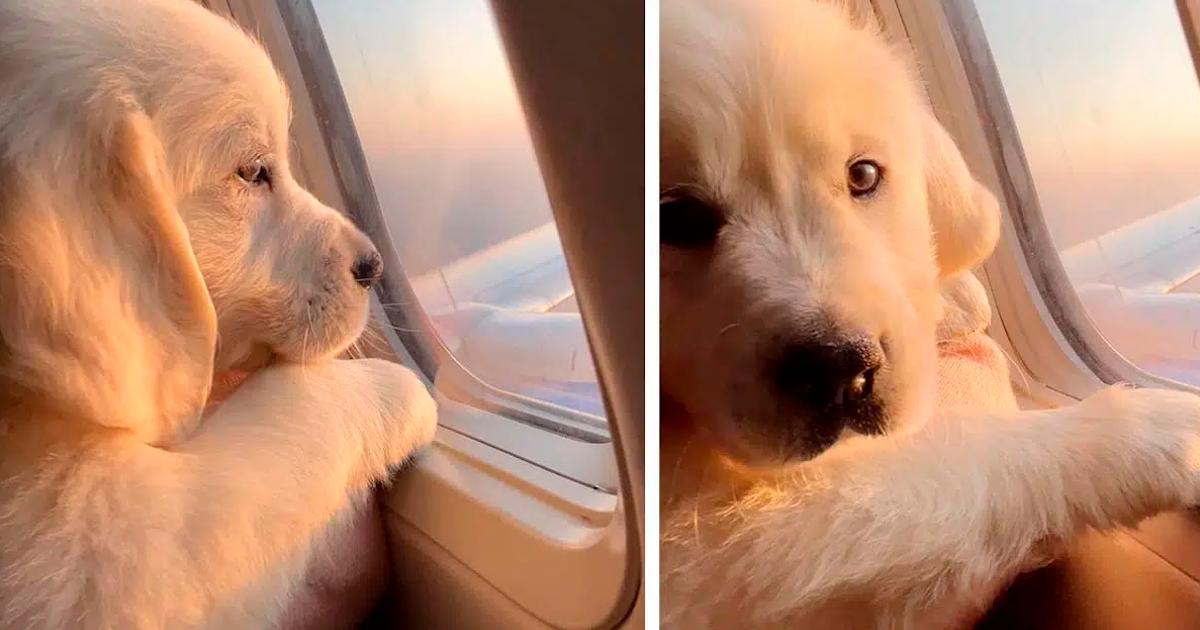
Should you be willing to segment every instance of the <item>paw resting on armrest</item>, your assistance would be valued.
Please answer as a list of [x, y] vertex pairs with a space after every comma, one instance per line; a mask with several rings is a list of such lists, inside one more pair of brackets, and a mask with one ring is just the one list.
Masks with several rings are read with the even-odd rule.
[[342, 369], [339, 376], [348, 379], [344, 386], [360, 389], [369, 396], [377, 411], [360, 415], [360, 429], [363, 433], [365, 475], [372, 481], [384, 478], [391, 468], [404, 462], [417, 450], [431, 442], [435, 434], [437, 421], [437, 407], [423, 381], [411, 370], [399, 364], [377, 359], [364, 359], [337, 362]]
[[1109, 388], [1086, 399], [1078, 405], [1057, 410], [1065, 416], [1062, 421], [1072, 423], [1071, 457], [1077, 461], [1068, 462], [1068, 484], [1092, 488], [1091, 492], [1073, 497], [1079, 509], [1092, 511], [1094, 500], [1102, 507], [1095, 516], [1102, 527], [1109, 524], [1130, 525], [1156, 513], [1197, 504], [1200, 499], [1200, 397], [1187, 392], [1159, 389], [1139, 389], [1119, 386]]

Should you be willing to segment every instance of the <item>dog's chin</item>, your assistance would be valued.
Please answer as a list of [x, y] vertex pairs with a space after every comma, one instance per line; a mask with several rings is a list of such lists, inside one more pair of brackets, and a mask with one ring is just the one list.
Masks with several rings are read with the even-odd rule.
[[[214, 387], [224, 374], [251, 373], [274, 363], [313, 363], [332, 359], [346, 350], [359, 338], [365, 329], [367, 320], [367, 310], [364, 305], [361, 311], [344, 321], [322, 323], [318, 331], [308, 330], [290, 334], [284, 338], [271, 341], [250, 333], [243, 333], [241, 341], [221, 343], [214, 362]], [[236, 330], [240, 327], [229, 325], [230, 329]]]
[[282, 363], [305, 364], [322, 362], [335, 358], [351, 345], [361, 332], [360, 328], [358, 333], [345, 335], [319, 343], [311, 342], [299, 345], [293, 344], [281, 345], [273, 350], [274, 360]]
[[800, 439], [782, 435], [774, 435], [768, 426], [781, 426], [786, 423], [812, 423], [817, 421], [806, 414], [797, 413], [785, 418], [777, 418], [760, 430], [750, 427], [736, 427], [717, 418], [695, 418], [695, 424], [700, 433], [713, 449], [730, 462], [749, 471], [767, 472], [776, 471], [809, 461], [825, 453], [843, 441], [856, 437], [884, 435], [891, 431], [882, 408], [877, 408], [866, 418], [855, 417], [845, 418], [826, 430], [810, 430]]
[[311, 363], [331, 359], [340, 354], [360, 336], [365, 326], [365, 319], [363, 325], [350, 329], [351, 334], [321, 347], [305, 347], [296, 352], [281, 352], [281, 349], [265, 343], [252, 343], [235, 358], [218, 356], [216, 361], [210, 389], [210, 393], [206, 406], [210, 408], [228, 398], [253, 373], [272, 364], [279, 363]]
[[330, 360], [343, 353], [355, 343], [364, 332], [369, 316], [368, 301], [364, 298], [361, 303], [346, 303], [338, 316], [309, 322], [307, 328], [292, 332], [277, 343], [271, 345], [271, 351], [279, 362], [304, 364]]
[[734, 448], [718, 445], [717, 450], [730, 462], [749, 471], [764, 473], [779, 471], [807, 462], [823, 454], [847, 437], [859, 435], [846, 428], [842, 433], [830, 441], [811, 444], [799, 449], [795, 449], [784, 452], [776, 449], [760, 448], [744, 445]]
[[734, 426], [726, 420], [726, 416], [717, 417], [713, 416], [706, 417], [693, 415], [692, 422], [698, 435], [728, 466], [748, 472], [769, 472], [786, 466], [791, 458], [751, 437], [746, 430]]
[[783, 470], [793, 466], [805, 463], [821, 455], [833, 447], [844, 438], [855, 435], [851, 430], [847, 429], [831, 440], [808, 444], [801, 448], [784, 451], [777, 449], [743, 446], [737, 449], [717, 448], [727, 459], [748, 470], [760, 472], [770, 472]]

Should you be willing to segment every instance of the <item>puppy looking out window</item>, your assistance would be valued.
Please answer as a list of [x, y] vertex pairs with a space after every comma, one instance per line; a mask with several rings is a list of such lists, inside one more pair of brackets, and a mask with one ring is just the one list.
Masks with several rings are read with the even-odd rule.
[[[328, 361], [357, 338], [367, 318], [367, 289], [382, 273], [378, 254], [358, 228], [296, 184], [288, 162], [289, 97], [265, 53], [243, 33], [191, 2], [170, 0], [88, 1], [0, 2], [0, 286], [0, 397], [6, 402], [0, 414], [0, 628], [272, 628], [303, 574], [313, 536], [434, 435], [435, 407], [420, 378], [401, 366], [381, 361]], [[261, 366], [271, 363], [201, 421], [214, 371]]]

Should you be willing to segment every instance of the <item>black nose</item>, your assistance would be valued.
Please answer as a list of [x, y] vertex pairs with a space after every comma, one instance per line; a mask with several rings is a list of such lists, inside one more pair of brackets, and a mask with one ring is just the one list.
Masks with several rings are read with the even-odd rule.
[[851, 415], [871, 397], [876, 373], [883, 364], [884, 354], [878, 341], [867, 337], [849, 337], [830, 340], [805, 340], [787, 345], [778, 356], [773, 368], [775, 384], [781, 396], [803, 405], [813, 411], [839, 416]]
[[351, 267], [351, 273], [355, 281], [361, 286], [368, 289], [372, 287], [377, 280], [382, 276], [383, 270], [383, 265], [381, 257], [377, 251], [372, 250], [362, 254], [356, 259]]

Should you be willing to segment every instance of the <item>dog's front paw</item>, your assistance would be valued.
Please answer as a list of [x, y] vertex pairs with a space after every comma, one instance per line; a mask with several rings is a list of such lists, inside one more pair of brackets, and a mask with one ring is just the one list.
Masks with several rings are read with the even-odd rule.
[[1200, 503], [1200, 396], [1176, 390], [1113, 387], [1086, 399], [1078, 408], [1093, 424], [1084, 430], [1098, 432], [1084, 439], [1093, 447], [1090, 452], [1103, 456], [1101, 466], [1089, 474], [1107, 476], [1113, 488], [1123, 492], [1134, 521], [1157, 512]]
[[348, 368], [354, 370], [371, 399], [377, 413], [364, 414], [361, 425], [366, 473], [371, 481], [385, 477], [390, 469], [408, 459], [413, 453], [433, 440], [437, 424], [437, 411], [436, 404], [422, 380], [408, 368], [392, 362], [376, 359], [364, 359], [344, 362]]

